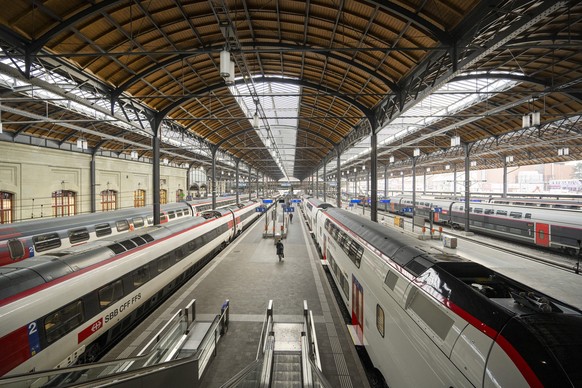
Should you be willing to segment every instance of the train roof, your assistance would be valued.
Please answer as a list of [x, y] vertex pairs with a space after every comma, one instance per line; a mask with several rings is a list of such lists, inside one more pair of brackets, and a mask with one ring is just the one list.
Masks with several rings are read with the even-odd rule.
[[311, 198], [305, 199], [314, 206], [318, 208], [320, 208], [325, 209], [330, 207], [334, 207], [334, 205], [314, 197], [309, 197]]
[[[97, 225], [101, 223], [114, 222], [118, 220], [152, 216], [153, 212], [153, 206], [146, 206], [148, 207], [121, 209], [106, 212], [94, 213], [88, 213], [65, 217], [44, 218], [24, 221], [10, 224], [5, 224], [0, 226], [0, 240], [6, 240], [12, 238], [42, 234], [62, 229], [72, 230], [76, 228], [83, 228], [89, 225]], [[190, 205], [185, 202], [176, 202], [178, 203], [165, 204], [161, 206], [161, 212], [166, 212], [174, 210], [189, 209]]]

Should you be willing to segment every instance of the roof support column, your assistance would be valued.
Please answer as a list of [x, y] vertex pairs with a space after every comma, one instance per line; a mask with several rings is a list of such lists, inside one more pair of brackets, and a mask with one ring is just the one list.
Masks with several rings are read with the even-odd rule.
[[507, 173], [507, 158], [505, 157], [503, 157], [503, 196], [504, 198], [507, 197], [508, 178]]
[[96, 170], [95, 157], [95, 153], [96, 149], [92, 153], [92, 157], [90, 163], [90, 212], [95, 214], [96, 210]]
[[416, 214], [416, 169], [417, 157], [413, 155], [412, 160], [412, 212], [413, 218], [412, 229], [414, 232], [414, 218]]
[[249, 164], [248, 177], [248, 196], [249, 202], [251, 199], [251, 193], [252, 189], [251, 184], [251, 167]]
[[152, 188], [153, 192], [153, 213], [154, 225], [158, 225], [161, 223], [160, 210], [160, 149], [161, 145], [160, 136], [160, 131], [161, 125], [164, 115], [156, 113], [150, 118], [150, 123], [153, 135], [152, 141], [153, 161], [152, 166], [153, 172], [152, 176], [153, 176]]
[[[384, 166], [384, 201], [387, 201], [388, 195], [388, 186], [389, 182], [388, 179], [388, 175], [387, 170], [388, 166], [386, 163]], [[387, 202], [384, 202], [384, 210], [386, 213], [387, 209]]]
[[465, 222], [464, 231], [468, 233], [470, 229], [469, 224], [469, 219], [470, 197], [470, 152], [471, 146], [470, 148], [470, 143], [462, 143], [465, 153], [465, 157], [464, 161], [465, 165], [465, 181], [464, 202]]
[[217, 185], [216, 178], [216, 160], [217, 150], [219, 150], [215, 147], [211, 147], [212, 158], [211, 173], [211, 182], [212, 204], [212, 209], [215, 210], [216, 208], [216, 198], [217, 192], [216, 183]]
[[236, 200], [237, 206], [239, 203], [239, 189], [240, 185], [239, 180], [239, 169], [240, 159], [235, 159], [235, 186]]
[[373, 128], [371, 135], [371, 169], [370, 167], [371, 191], [370, 195], [371, 219], [372, 221], [377, 222], [377, 208], [378, 194], [377, 196], [378, 185], [377, 176], [378, 178], [377, 167], [377, 135], [375, 130]]
[[340, 166], [341, 158], [341, 154], [339, 148], [340, 147], [336, 147], [336, 153], [337, 155], [336, 162], [336, 206], [341, 209], [341, 164]]
[[327, 178], [326, 167], [327, 163], [325, 159], [324, 158], [323, 165], [323, 201], [326, 202], [327, 193], [326, 192], [327, 189], [326, 184]]
[[453, 180], [453, 197], [456, 197], [457, 193], [457, 167], [455, 163], [453, 170], [453, 175], [454, 173]]
[[315, 186], [314, 197], [317, 198], [319, 197], [319, 167], [317, 167], [315, 177]]
[[259, 172], [257, 169], [256, 178], [256, 194], [258, 199], [259, 193], [259, 185], [260, 181], [259, 176]]

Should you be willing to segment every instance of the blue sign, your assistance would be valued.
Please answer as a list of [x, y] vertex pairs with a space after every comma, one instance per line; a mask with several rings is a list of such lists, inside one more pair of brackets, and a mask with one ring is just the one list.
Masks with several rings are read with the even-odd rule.
[[263, 203], [268, 204], [273, 203], [273, 200], [271, 199], [263, 199]]
[[301, 199], [292, 199], [292, 201], [290, 202], [295, 203], [300, 203], [301, 201]]
[[37, 321], [33, 321], [27, 325], [28, 338], [29, 342], [29, 347], [30, 355], [33, 356], [37, 354], [41, 349], [38, 330], [38, 326]]
[[284, 212], [294, 212], [294, 207], [285, 207], [284, 210]]
[[381, 198], [380, 203], [390, 203], [390, 200], [388, 199], [382, 199]]
[[256, 210], [256, 212], [265, 212], [266, 210], [266, 208], [264, 207], [257, 207]]
[[361, 200], [359, 199], [352, 199], [351, 198], [350, 203], [356, 203], [356, 204], [361, 202]]
[[435, 213], [442, 213], [442, 208], [440, 207], [435, 207], [434, 210]]
[[402, 208], [401, 211], [406, 213], [410, 213], [414, 211], [413, 210], [412, 208]]

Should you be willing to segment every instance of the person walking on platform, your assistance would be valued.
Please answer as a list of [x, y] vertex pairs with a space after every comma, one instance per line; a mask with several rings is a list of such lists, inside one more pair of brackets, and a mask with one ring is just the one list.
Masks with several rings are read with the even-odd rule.
[[292, 224], [293, 218], [293, 213], [289, 213], [289, 219], [291, 224]]
[[280, 262], [283, 257], [284, 259], [284, 246], [281, 240], [282, 239], [279, 239], [276, 244], [276, 252]]

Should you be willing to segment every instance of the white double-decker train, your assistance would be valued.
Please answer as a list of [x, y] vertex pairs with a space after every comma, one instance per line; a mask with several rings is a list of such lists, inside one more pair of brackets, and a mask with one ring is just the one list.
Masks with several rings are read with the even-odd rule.
[[419, 241], [399, 231], [389, 229], [355, 214], [308, 198], [303, 206], [315, 238], [327, 263], [332, 277], [351, 316], [351, 324], [356, 342], [365, 347], [373, 363], [391, 387], [575, 387], [582, 386], [582, 374], [579, 367], [582, 353], [582, 313], [577, 309], [546, 296], [527, 286], [483, 266], [454, 255], [426, 252]]

